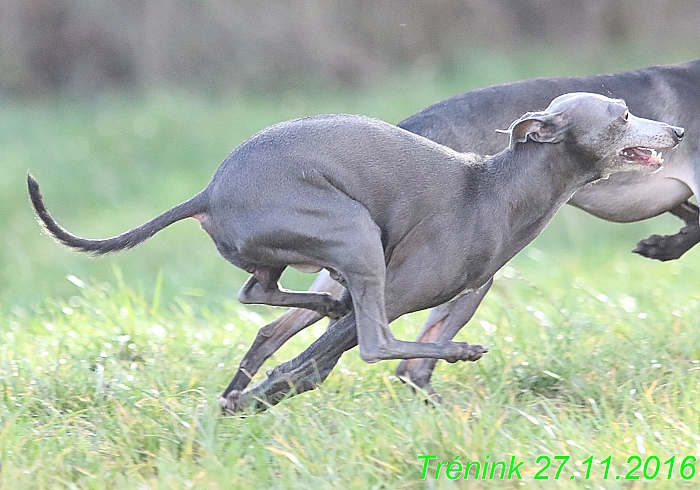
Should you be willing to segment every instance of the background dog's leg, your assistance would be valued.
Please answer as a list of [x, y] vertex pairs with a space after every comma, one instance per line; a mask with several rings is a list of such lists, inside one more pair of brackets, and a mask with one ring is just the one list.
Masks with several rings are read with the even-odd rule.
[[694, 224], [698, 224], [700, 215], [699, 207], [689, 201], [685, 201], [669, 211], [671, 213], [684, 221], [688, 225]]
[[[243, 390], [267, 359], [275, 352], [288, 340], [302, 330], [320, 320], [322, 316], [316, 312], [305, 309], [293, 308], [274, 321], [260, 329], [252, 345], [241, 362], [236, 374], [224, 393], [224, 397], [228, 396], [230, 392]], [[316, 279], [308, 291], [321, 292], [328, 292], [337, 300], [345, 289], [339, 283], [329, 277], [328, 272], [324, 270]]]
[[669, 211], [684, 221], [687, 225], [674, 235], [653, 235], [646, 239], [640, 241], [637, 246], [633, 251], [645, 257], [662, 261], [665, 261], [677, 259], [695, 245], [700, 242], [700, 223], [699, 225], [700, 213], [697, 206], [687, 201]]

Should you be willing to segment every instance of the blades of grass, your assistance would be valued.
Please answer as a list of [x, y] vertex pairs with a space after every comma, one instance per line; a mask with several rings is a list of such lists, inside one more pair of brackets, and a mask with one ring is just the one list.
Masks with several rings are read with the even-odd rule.
[[156, 277], [156, 282], [153, 295], [153, 298], [150, 311], [151, 315], [157, 316], [160, 304], [163, 285], [163, 272], [160, 268]]

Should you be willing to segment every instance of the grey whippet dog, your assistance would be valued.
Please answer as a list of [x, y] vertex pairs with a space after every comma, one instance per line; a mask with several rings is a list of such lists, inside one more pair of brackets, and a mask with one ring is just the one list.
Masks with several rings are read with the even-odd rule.
[[[460, 153], [390, 124], [362, 116], [328, 115], [289, 121], [265, 129], [237, 147], [220, 166], [209, 185], [199, 194], [139, 227], [109, 239], [82, 239], [60, 227], [45, 208], [37, 182], [28, 174], [28, 189], [34, 207], [47, 232], [60, 242], [76, 250], [99, 255], [134, 247], [176, 221], [189, 217], [197, 218], [225, 259], [252, 274], [238, 296], [241, 302], [308, 308], [324, 315], [340, 316], [353, 309], [335, 325], [346, 323], [356, 334], [362, 359], [368, 362], [390, 359], [434, 358], [451, 361], [479, 359], [485, 351], [481, 346], [452, 341], [410, 342], [394, 339], [388, 324], [405, 313], [437, 306], [468, 290], [477, 290], [489, 282], [495, 272], [538, 235], [557, 210], [583, 185], [622, 171], [653, 172], [662, 166], [656, 150], [675, 147], [683, 136], [684, 129], [630, 115], [623, 101], [592, 94], [576, 93], [559, 96], [543, 112], [527, 113], [509, 126], [510, 142], [508, 148], [492, 157]], [[344, 283], [348, 292], [340, 302], [323, 293], [280, 290], [278, 279], [288, 265], [307, 271], [329, 270]], [[237, 400], [222, 396], [222, 406], [227, 409]]]
[[[662, 170], [653, 174], [620, 173], [587, 186], [576, 192], [569, 203], [603, 219], [616, 222], [640, 221], [668, 211], [684, 220], [686, 226], [677, 234], [669, 236], [655, 235], [638, 243], [635, 253], [660, 260], [676, 259], [700, 241], [699, 208], [686, 200], [693, 194], [700, 196], [700, 110], [700, 59], [683, 64], [656, 66], [616, 74], [579, 77], [533, 79], [479, 89], [461, 94], [436, 104], [400, 122], [398, 126], [459, 151], [493, 154], [505, 144], [504, 136], [497, 134], [493, 129], [504, 127], [518, 115], [534, 107], [544, 107], [554, 97], [570, 91], [592, 92], [624, 99], [635, 114], [684, 126], [694, 136], [682, 146], [667, 157]], [[303, 309], [293, 309], [260, 330], [253, 344], [244, 357], [225, 394], [242, 391], [265, 361], [292, 336], [322, 318], [315, 312]], [[461, 296], [432, 310], [417, 340], [434, 342], [450, 340], [469, 321], [489, 288], [490, 283], [476, 291]], [[429, 381], [436, 363], [436, 359], [412, 359], [401, 362], [396, 372], [402, 378], [431, 392]], [[311, 287], [311, 291], [323, 291], [339, 298], [344, 288], [323, 271]], [[331, 366], [316, 366], [327, 373], [341, 353], [339, 331], [331, 330], [332, 336], [325, 339], [336, 356], [327, 357]], [[247, 393], [251, 397], [265, 396], [265, 386], [274, 385], [273, 379]], [[311, 353], [305, 352], [296, 362], [300, 365]]]

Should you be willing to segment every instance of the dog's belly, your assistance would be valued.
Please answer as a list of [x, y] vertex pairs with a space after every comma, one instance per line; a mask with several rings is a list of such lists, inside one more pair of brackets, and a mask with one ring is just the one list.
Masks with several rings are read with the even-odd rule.
[[447, 302], [463, 291], [476, 289], [488, 281], [498, 268], [498, 257], [493, 253], [496, 247], [483, 238], [461, 247], [462, 243], [469, 241], [469, 236], [462, 237], [462, 242], [434, 233], [432, 239], [428, 238], [420, 242], [418, 246], [406, 246], [395, 250], [387, 266], [386, 275], [386, 305], [388, 317], [395, 318], [410, 312], [426, 309]]
[[324, 268], [319, 266], [310, 264], [295, 264], [293, 263], [288, 265], [291, 267], [302, 273], [309, 273], [311, 274], [320, 272]]
[[668, 211], [688, 199], [692, 194], [690, 188], [664, 170], [650, 175], [618, 174], [613, 175], [608, 179], [599, 181], [578, 190], [568, 203], [597, 217], [614, 222], [632, 222], [647, 219]]

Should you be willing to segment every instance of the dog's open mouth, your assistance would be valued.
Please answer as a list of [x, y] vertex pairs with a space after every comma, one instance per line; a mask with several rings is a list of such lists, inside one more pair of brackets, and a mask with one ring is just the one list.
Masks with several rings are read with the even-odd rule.
[[620, 154], [625, 159], [630, 162], [645, 165], [649, 165], [653, 167], [660, 167], [663, 163], [662, 153], [650, 148], [640, 147], [630, 147], [622, 150]]

